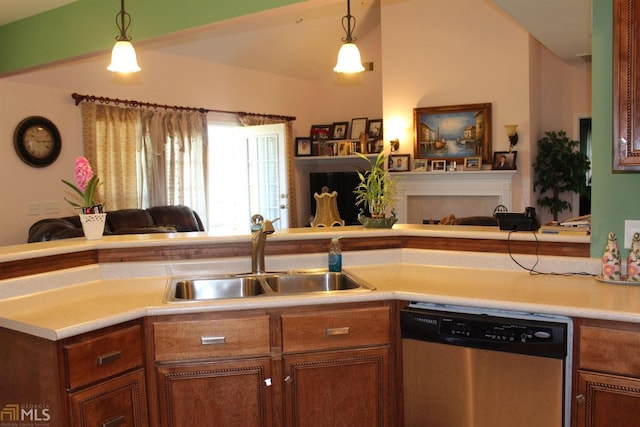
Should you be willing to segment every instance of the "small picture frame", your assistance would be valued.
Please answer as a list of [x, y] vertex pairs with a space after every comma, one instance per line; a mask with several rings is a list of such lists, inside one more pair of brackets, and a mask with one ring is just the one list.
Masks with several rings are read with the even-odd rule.
[[368, 147], [367, 149], [369, 153], [379, 153], [383, 151], [384, 149], [384, 141], [381, 139], [374, 140], [370, 139], [368, 141]]
[[475, 170], [479, 170], [481, 169], [482, 161], [482, 157], [480, 156], [476, 156], [472, 157], [468, 157], [464, 158], [464, 162], [463, 166], [464, 170], [469, 170], [467, 171]]
[[333, 133], [331, 139], [334, 139], [339, 140], [347, 138], [347, 134], [349, 122], [334, 122], [333, 125]]
[[341, 141], [337, 141], [336, 143], [338, 146], [338, 150], [337, 155], [340, 156], [344, 156], [351, 155], [352, 153], [352, 142], [350, 141], [343, 140]]
[[427, 171], [427, 165], [428, 161], [426, 160], [415, 160], [413, 164], [413, 168], [412, 171], [417, 172], [422, 172]]
[[396, 172], [409, 171], [410, 163], [410, 154], [405, 154], [401, 155], [389, 155], [389, 172]]
[[312, 141], [310, 137], [296, 137], [295, 151], [295, 155], [300, 157], [307, 156], [312, 156]]
[[446, 171], [446, 167], [447, 161], [445, 160], [431, 160], [431, 171]]
[[322, 140], [328, 140], [332, 138], [333, 134], [333, 125], [326, 124], [328, 125], [311, 125], [310, 135], [312, 139], [317, 141]]
[[368, 120], [367, 124], [367, 128], [366, 132], [369, 138], [374, 139], [383, 139], [383, 126], [382, 128], [383, 120], [381, 119], [371, 119], [373, 120]]
[[494, 152], [492, 166], [492, 170], [517, 170], [516, 163], [517, 151], [500, 151], [498, 152]]
[[366, 133], [367, 127], [367, 118], [354, 118], [351, 122], [351, 126], [350, 139], [359, 139], [362, 132]]

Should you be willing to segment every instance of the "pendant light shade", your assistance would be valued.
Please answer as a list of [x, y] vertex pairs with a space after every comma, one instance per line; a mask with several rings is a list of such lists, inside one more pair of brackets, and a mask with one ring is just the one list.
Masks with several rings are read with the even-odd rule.
[[135, 51], [132, 44], [128, 41], [117, 41], [112, 50], [112, 56], [111, 63], [107, 68], [109, 71], [123, 73], [129, 73], [138, 72], [142, 69], [138, 65]]
[[343, 16], [342, 21], [342, 26], [346, 33], [346, 37], [342, 38], [343, 44], [339, 51], [337, 63], [333, 70], [338, 73], [358, 73], [366, 70], [362, 64], [359, 50], [355, 43], [356, 39], [352, 35], [352, 31], [355, 29], [356, 21], [355, 17], [350, 14], [350, 0], [347, 0], [347, 15]]
[[130, 15], [125, 11], [124, 0], [121, 0], [121, 10], [116, 16], [116, 24], [121, 33], [116, 38], [116, 43], [112, 50], [112, 56], [111, 63], [107, 68], [110, 72], [129, 73], [138, 72], [142, 69], [138, 65], [135, 51], [131, 43], [131, 39], [126, 32], [130, 25], [131, 21]]
[[338, 73], [354, 73], [363, 72], [365, 69], [361, 62], [361, 56], [358, 47], [353, 43], [344, 43], [339, 51], [337, 63], [333, 70]]

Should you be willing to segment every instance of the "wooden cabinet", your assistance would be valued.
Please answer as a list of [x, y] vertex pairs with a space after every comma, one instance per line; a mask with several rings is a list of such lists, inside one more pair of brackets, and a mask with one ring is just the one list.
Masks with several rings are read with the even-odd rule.
[[283, 313], [282, 318], [282, 332], [285, 426], [325, 426], [334, 425], [357, 426], [388, 426], [390, 417], [389, 382], [390, 307], [337, 310], [324, 310], [313, 313]]
[[153, 362], [155, 366], [155, 379], [157, 388], [158, 426], [257, 426], [272, 426], [272, 388], [270, 330], [270, 316], [261, 311], [240, 313], [217, 313], [183, 316], [157, 317], [151, 323], [153, 342]]
[[622, 171], [640, 171], [640, 72], [640, 41], [638, 37], [640, 22], [640, 3], [636, 0], [614, 0], [614, 18], [613, 22], [614, 34], [613, 75], [613, 103], [614, 129], [613, 170]]
[[114, 427], [119, 426], [143, 427], [148, 425], [143, 349], [142, 327], [140, 322], [132, 322], [55, 342], [12, 331], [0, 329], [0, 365], [12, 368], [0, 370], [0, 405], [36, 405], [30, 414], [10, 414], [10, 421], [41, 422], [49, 427], [90, 426]]
[[147, 319], [151, 333], [148, 341], [153, 372], [149, 374], [151, 424], [163, 426], [313, 426], [344, 425], [389, 426], [392, 411], [390, 401], [390, 305], [386, 303], [317, 306], [235, 312], [202, 313], [190, 315], [162, 316]]
[[577, 333], [577, 358], [578, 364], [575, 378], [576, 398], [574, 409], [573, 425], [577, 427], [587, 426], [594, 427], [614, 426], [618, 427], [637, 426], [640, 418], [640, 359], [637, 355], [637, 351], [640, 346], [640, 325], [622, 323], [587, 321], [578, 322]]

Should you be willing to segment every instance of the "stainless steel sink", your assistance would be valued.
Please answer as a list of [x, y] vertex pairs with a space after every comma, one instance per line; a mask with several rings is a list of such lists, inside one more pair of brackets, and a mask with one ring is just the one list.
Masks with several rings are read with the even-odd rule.
[[328, 272], [317, 273], [315, 272], [308, 273], [300, 272], [301, 273], [284, 274], [280, 274], [264, 277], [269, 286], [274, 292], [282, 294], [292, 294], [314, 292], [322, 292], [352, 290], [366, 288], [366, 286], [355, 281], [350, 277], [342, 273]]
[[192, 302], [214, 300], [274, 296], [318, 292], [322, 293], [337, 292], [369, 291], [375, 289], [369, 285], [355, 280], [346, 274], [314, 270], [309, 271], [298, 271], [279, 273], [227, 275], [221, 276], [185, 278], [175, 278], [169, 283], [165, 296], [165, 302], [171, 303], [180, 302]]

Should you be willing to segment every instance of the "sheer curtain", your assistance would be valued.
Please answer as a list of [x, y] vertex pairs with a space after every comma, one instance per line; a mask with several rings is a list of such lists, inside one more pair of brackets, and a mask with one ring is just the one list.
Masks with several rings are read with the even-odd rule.
[[139, 110], [91, 103], [82, 103], [83, 138], [84, 153], [102, 184], [97, 188], [98, 198], [104, 205], [106, 210], [113, 210], [140, 207], [138, 193], [136, 151], [136, 141], [140, 140]]
[[142, 109], [141, 116], [142, 137], [138, 147], [140, 159], [140, 182], [142, 205], [146, 207], [151, 206], [185, 204], [197, 212], [203, 220], [207, 217], [207, 179], [208, 171], [207, 164], [208, 142], [206, 113], [186, 110], [173, 111]]
[[162, 110], [147, 108], [126, 108], [85, 102], [82, 106], [84, 146], [85, 155], [104, 184], [99, 189], [99, 199], [105, 201], [107, 210], [180, 204], [189, 206], [198, 213], [204, 222], [207, 215], [207, 122], [205, 113], [191, 110]]
[[295, 165], [294, 161], [295, 151], [293, 132], [293, 126], [291, 120], [288, 120], [274, 116], [268, 116], [245, 113], [239, 113], [239, 119], [243, 126], [250, 126], [285, 123], [285, 138], [286, 154], [285, 158], [288, 187], [288, 192], [289, 214], [288, 223], [290, 227], [295, 227], [297, 223], [297, 203], [295, 181]]

